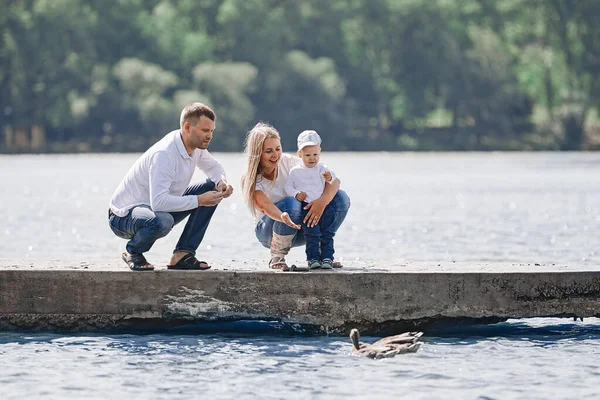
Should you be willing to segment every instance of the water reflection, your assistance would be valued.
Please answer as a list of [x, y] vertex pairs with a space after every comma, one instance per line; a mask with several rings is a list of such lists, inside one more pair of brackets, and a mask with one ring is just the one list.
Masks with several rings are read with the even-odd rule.
[[[353, 205], [346, 222], [336, 236], [336, 256], [365, 263], [400, 258], [410, 261], [481, 261], [598, 264], [599, 258], [593, 250], [600, 241], [600, 182], [596, 178], [600, 172], [600, 155], [593, 153], [565, 154], [561, 153], [437, 154], [357, 154], [329, 153], [327, 161], [338, 165], [344, 188], [351, 196]], [[60, 155], [10, 157], [10, 162], [0, 162], [4, 193], [0, 215], [5, 223], [2, 231], [10, 240], [0, 241], [0, 252], [4, 257], [19, 258], [26, 254], [35, 258], [118, 259], [124, 243], [108, 230], [105, 213], [110, 195], [137, 154], [105, 155], [95, 154], [84, 157]], [[217, 210], [207, 236], [207, 245], [211, 246], [211, 257], [219, 258], [221, 254], [234, 254], [235, 258], [267, 261], [268, 256], [253, 238], [253, 222], [237, 190], [224, 206]], [[166, 263], [181, 226], [173, 234], [157, 242], [147, 257], [158, 263]], [[243, 169], [243, 157], [238, 154], [218, 154], [232, 180], [236, 181]], [[303, 251], [295, 249], [290, 256], [294, 263], [304, 259]], [[363, 166], [378, 164], [380, 173], [373, 175]], [[39, 182], [34, 191], [31, 185], [22, 183], [32, 180]], [[369, 187], [378, 190], [365, 190], [366, 181]]]
[[[598, 318], [589, 318], [582, 323], [559, 319], [528, 319], [426, 334], [420, 352], [385, 360], [365, 359], [351, 355], [350, 339], [342, 337], [257, 335], [248, 333], [189, 335], [70, 335], [0, 333], [0, 355], [8, 368], [0, 369], [0, 380], [5, 398], [46, 397], [62, 398], [72, 396], [90, 398], [215, 398], [219, 397], [266, 398], [343, 398], [348, 397], [389, 398], [391, 394], [408, 393], [415, 398], [443, 397], [449, 395], [456, 398], [493, 397], [522, 397], [535, 392], [540, 397], [569, 397], [572, 393], [565, 391], [575, 379], [579, 382], [578, 397], [592, 396], [599, 370], [595, 362], [599, 337]], [[366, 342], [376, 337], [364, 337]]]

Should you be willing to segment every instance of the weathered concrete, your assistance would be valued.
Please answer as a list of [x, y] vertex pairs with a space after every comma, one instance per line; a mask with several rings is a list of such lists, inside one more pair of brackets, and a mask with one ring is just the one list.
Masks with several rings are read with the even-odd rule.
[[233, 262], [204, 272], [170, 271], [162, 268], [152, 272], [130, 272], [123, 263], [80, 263], [53, 261], [22, 261], [0, 260], [0, 330], [67, 331], [99, 331], [133, 327], [142, 325], [157, 328], [212, 321], [249, 320], [274, 320], [306, 327], [318, 328], [323, 332], [347, 332], [352, 326], [373, 333], [386, 333], [418, 327], [422, 330], [435, 325], [501, 321], [510, 318], [565, 316], [600, 317], [600, 269], [588, 267], [575, 269], [560, 266], [536, 265], [445, 264], [401, 263], [384, 266], [349, 264], [342, 270], [301, 273], [282, 273]]

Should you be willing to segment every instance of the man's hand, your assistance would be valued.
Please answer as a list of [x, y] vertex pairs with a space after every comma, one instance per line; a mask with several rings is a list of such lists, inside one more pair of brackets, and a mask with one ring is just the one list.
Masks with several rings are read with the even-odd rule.
[[281, 220], [287, 225], [293, 228], [297, 229], [301, 229], [301, 226], [297, 224], [294, 223], [291, 218], [287, 212], [283, 212], [281, 215]]
[[322, 173], [323, 177], [324, 175], [325, 181], [330, 182], [332, 179], [332, 175], [330, 171], [326, 171]]
[[298, 192], [295, 197], [296, 199], [300, 201], [304, 201], [306, 198], [307, 194], [304, 192]]
[[204, 206], [208, 207], [217, 205], [221, 202], [224, 197], [223, 192], [219, 191], [209, 191], [197, 196], [198, 202], [198, 206]]
[[233, 187], [226, 182], [222, 180], [217, 184], [216, 189], [217, 191], [222, 193], [224, 199], [230, 197], [233, 191]]
[[318, 224], [319, 220], [323, 213], [325, 208], [328, 203], [321, 198], [319, 198], [307, 204], [304, 209], [308, 211], [303, 221], [308, 227], [312, 227]]

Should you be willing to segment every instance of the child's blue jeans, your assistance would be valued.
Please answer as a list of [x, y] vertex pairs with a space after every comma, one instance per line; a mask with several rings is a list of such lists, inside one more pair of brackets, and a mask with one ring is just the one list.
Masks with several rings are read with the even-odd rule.
[[[326, 207], [317, 225], [310, 227], [306, 224], [302, 222], [302, 229], [306, 242], [306, 254], [307, 260], [318, 260], [329, 259], [333, 260], [334, 256], [334, 238], [336, 231], [333, 229], [337, 229], [334, 224], [335, 218], [335, 211], [331, 208]], [[303, 206], [307, 204], [303, 202]]]
[[[298, 230], [288, 226], [281, 222], [275, 221], [266, 215], [263, 215], [257, 224], [255, 231], [256, 237], [264, 247], [270, 248], [273, 232], [283, 236], [295, 235], [292, 242], [292, 247], [297, 247], [307, 244], [304, 230]], [[343, 190], [339, 190], [332, 200], [326, 207], [318, 225], [322, 232], [323, 230], [334, 233], [331, 236], [332, 240], [335, 234], [344, 220], [350, 207], [350, 200], [347, 194]], [[274, 204], [283, 212], [288, 212], [292, 221], [300, 225], [307, 212], [303, 208], [303, 204], [299, 201], [292, 197], [287, 197]], [[331, 257], [333, 260], [333, 241], [331, 241]], [[319, 256], [314, 259], [320, 259]], [[323, 222], [324, 218], [327, 222]]]

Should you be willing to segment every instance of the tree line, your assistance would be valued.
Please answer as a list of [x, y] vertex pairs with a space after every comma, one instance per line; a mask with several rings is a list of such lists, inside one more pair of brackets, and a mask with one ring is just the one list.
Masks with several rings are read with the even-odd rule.
[[201, 101], [216, 109], [218, 126], [210, 149], [221, 151], [240, 151], [246, 131], [258, 121], [269, 121], [281, 131], [285, 150], [294, 149], [296, 135], [305, 128], [321, 132], [326, 150], [577, 150], [598, 148], [600, 91], [600, 1], [590, 0], [113, 0], [0, 0], [0, 152], [50, 152], [141, 151], [178, 125], [179, 112], [188, 102]]

